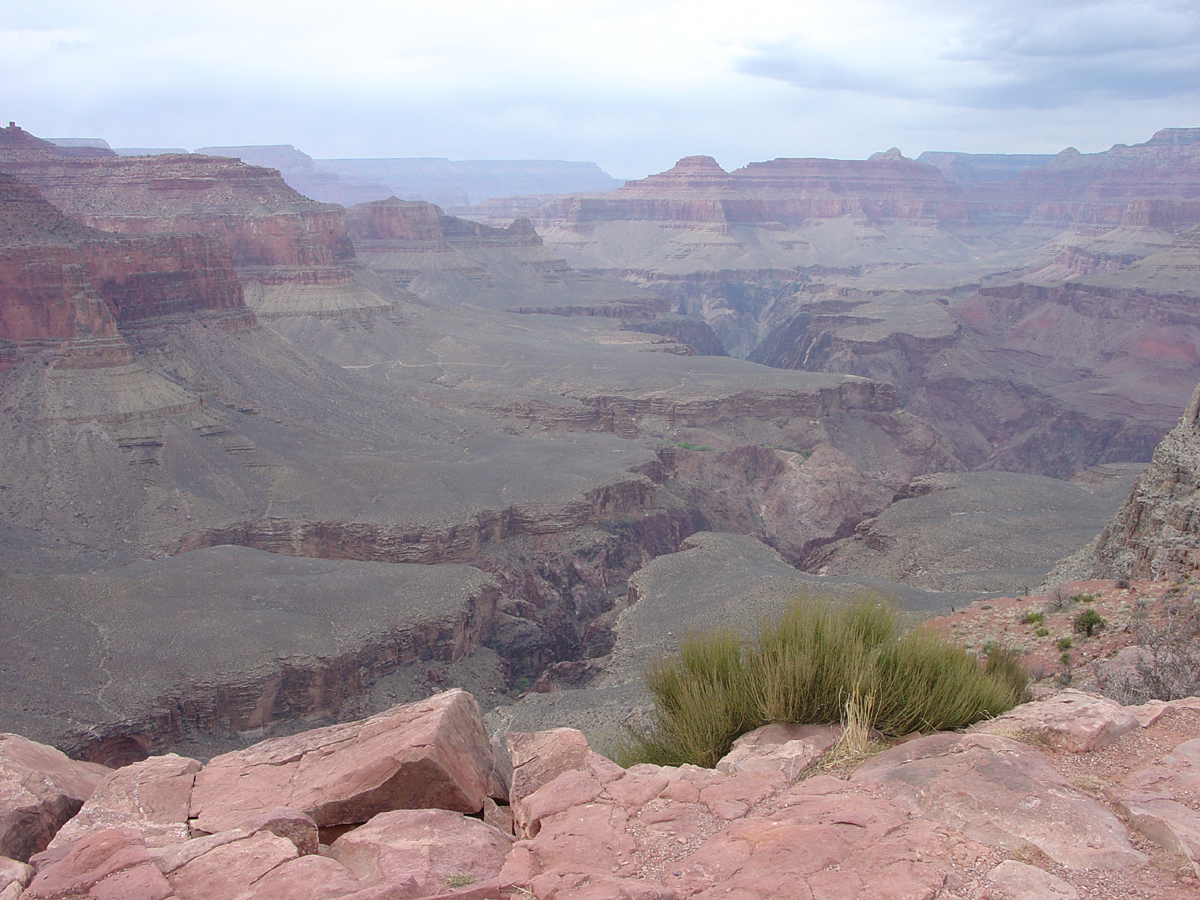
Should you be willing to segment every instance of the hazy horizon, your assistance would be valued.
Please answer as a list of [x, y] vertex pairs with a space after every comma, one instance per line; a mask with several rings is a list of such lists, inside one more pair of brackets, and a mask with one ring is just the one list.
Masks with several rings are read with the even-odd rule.
[[350, 0], [336, 11], [309, 1], [244, 5], [222, 0], [171, 8], [136, 0], [49, 0], [0, 10], [0, 117], [43, 137], [103, 138], [115, 147], [183, 147], [290, 144], [316, 158], [420, 157], [594, 161], [615, 178], [635, 178], [664, 170], [685, 154], [710, 154], [726, 169], [777, 157], [862, 158], [895, 145], [912, 158], [927, 150], [1054, 154], [1070, 145], [1086, 153], [1144, 141], [1160, 128], [1200, 125], [1200, 5], [1187, 0], [984, 0], [850, 0], [836, 7], [806, 0], [789, 3], [646, 2], [486, 4], [473, 0], [427, 5]]

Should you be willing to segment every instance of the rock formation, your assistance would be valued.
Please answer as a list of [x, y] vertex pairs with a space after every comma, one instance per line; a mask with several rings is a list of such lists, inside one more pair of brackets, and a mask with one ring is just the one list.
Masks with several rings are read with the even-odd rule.
[[440, 208], [425, 202], [392, 199], [362, 204], [347, 211], [347, 230], [355, 242], [358, 259], [395, 285], [431, 302], [457, 304], [465, 303], [519, 312], [607, 316], [625, 321], [646, 321], [667, 309], [664, 299], [613, 277], [596, 277], [583, 274], [549, 252], [529, 221], [521, 218], [502, 229], [445, 215]]
[[119, 333], [119, 325], [166, 315], [204, 311], [241, 311], [251, 323], [229, 256], [219, 240], [203, 234], [175, 234], [152, 237], [120, 237], [70, 222], [32, 187], [9, 175], [0, 176], [0, 370], [16, 364], [31, 352], [56, 346], [61, 368], [86, 368], [130, 365], [130, 349]]
[[1175, 428], [1170, 431], [1155, 450], [1149, 465], [1136, 481], [1127, 500], [1090, 546], [1062, 562], [1047, 579], [1053, 582], [1083, 578], [1160, 578], [1192, 572], [1200, 567], [1200, 518], [1197, 514], [1200, 482], [1200, 386], [1197, 386], [1188, 405]]
[[[971, 734], [931, 734], [896, 745], [859, 763], [832, 764], [827, 752], [839, 733], [836, 726], [769, 726], [744, 736], [715, 770], [638, 765], [625, 770], [595, 752], [571, 729], [507, 735], [508, 751], [488, 745], [474, 702], [464, 692], [449, 692], [368, 720], [266, 743], [201, 764], [177, 757], [156, 758], [110, 773], [88, 791], [87, 803], [42, 852], [0, 860], [0, 896], [7, 900], [196, 900], [246, 898], [465, 900], [580, 897], [615, 898], [874, 896], [968, 900], [1095, 896], [1100, 888], [1161, 900], [1180, 900], [1196, 887], [1200, 857], [1196, 775], [1200, 698], [1128, 708], [1095, 696], [1069, 692], [1015, 710]], [[273, 794], [228, 787], [247, 781], [278, 784], [291, 806], [272, 806]], [[511, 753], [512, 782], [494, 764]], [[0, 755], [0, 778], [12, 771]], [[0, 795], [0, 818], [11, 807]]]
[[338, 312], [390, 307], [390, 299], [380, 295], [368, 274], [354, 264], [353, 246], [346, 233], [342, 208], [309, 200], [286, 185], [276, 170], [249, 166], [230, 158], [169, 154], [141, 157], [99, 157], [82, 159], [65, 155], [59, 149], [13, 126], [0, 130], [0, 169], [38, 186], [47, 200], [78, 222], [103, 230], [123, 233], [206, 232], [223, 240], [245, 290], [248, 304], [265, 316]]

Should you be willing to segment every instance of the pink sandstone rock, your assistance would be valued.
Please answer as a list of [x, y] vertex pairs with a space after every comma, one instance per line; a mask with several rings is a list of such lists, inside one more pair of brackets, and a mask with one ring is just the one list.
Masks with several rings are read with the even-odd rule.
[[587, 740], [579, 730], [568, 728], [557, 728], [544, 731], [529, 733], [507, 733], [505, 742], [512, 761], [513, 772], [510, 793], [510, 802], [514, 803], [521, 798], [528, 796], [563, 772], [581, 768], [591, 753]]
[[539, 900], [558, 898], [631, 898], [706, 897], [765, 898], [827, 896], [933, 897], [946, 880], [948, 867], [937, 860], [948, 858], [949, 839], [930, 822], [914, 820], [884, 798], [870, 796], [856, 785], [821, 775], [789, 788], [781, 772], [741, 771], [734, 776], [690, 766], [676, 769], [642, 765], [615, 777], [609, 772], [566, 772], [526, 799], [537, 835], [516, 843], [501, 875], [501, 884], [530, 891]]
[[56, 749], [10, 734], [0, 734], [0, 855], [24, 862], [47, 846], [57, 830], [77, 812], [109, 770], [96, 764], [73, 761]]
[[511, 838], [481, 821], [448, 810], [424, 809], [420, 810], [399, 810], [380, 814], [365, 825], [340, 837], [330, 846], [329, 855], [348, 870], [364, 888], [388, 885], [391, 897], [426, 897], [495, 881], [511, 848]]
[[1156, 844], [1170, 851], [1181, 853], [1190, 859], [1199, 878], [1200, 876], [1200, 814], [1178, 802], [1166, 799], [1153, 799], [1144, 801], [1129, 800], [1118, 802], [1119, 809], [1131, 824]]
[[254, 816], [241, 824], [239, 828], [248, 834], [266, 831], [291, 841], [300, 855], [304, 856], [317, 853], [319, 848], [319, 831], [317, 825], [309, 816], [298, 810], [286, 807], [276, 808]]
[[405, 808], [436, 807], [474, 813], [482, 809], [493, 770], [492, 752], [476, 702], [466, 691], [452, 690], [413, 704], [398, 706], [363, 721], [337, 725], [261, 743], [245, 750], [216, 757], [197, 775], [191, 803], [192, 826], [195, 831], [213, 833], [237, 826], [250, 815], [282, 805], [302, 810], [322, 826], [364, 823], [380, 812]]
[[253, 889], [257, 882], [282, 865], [298, 858], [295, 846], [288, 840], [264, 831], [211, 849], [170, 873], [167, 879], [180, 900], [232, 900]]
[[65, 824], [51, 843], [51, 847], [74, 841], [89, 833], [109, 828], [130, 827], [139, 830], [146, 847], [157, 847], [185, 841], [189, 838], [188, 821], [190, 798], [195, 774], [202, 768], [199, 762], [172, 754], [147, 759], [108, 773], [74, 818]]
[[716, 770], [729, 774], [745, 769], [758, 769], [771, 768], [780, 771], [789, 781], [793, 781], [808, 767], [834, 745], [841, 730], [840, 726], [820, 725], [793, 725], [769, 724], [741, 736], [734, 743], [729, 753], [717, 763]]
[[5, 857], [0, 857], [0, 900], [8, 900], [5, 894], [10, 893], [18, 897], [23, 890], [28, 885], [34, 874], [33, 868], [27, 864]]
[[1051, 767], [1042, 754], [1027, 745], [994, 735], [939, 733], [894, 747], [866, 761], [854, 773], [853, 780], [868, 790], [886, 795], [911, 814], [922, 816], [959, 831], [971, 839], [1010, 851], [1032, 845], [1069, 869], [1117, 869], [1146, 862], [1146, 857], [1131, 847], [1125, 827], [1103, 804], [1074, 787]]
[[1158, 799], [1200, 801], [1200, 739], [1193, 739], [1180, 744], [1156, 764], [1142, 767], [1129, 774], [1114, 793], [1118, 798], [1143, 800]]
[[975, 730], [996, 734], [1009, 735], [1019, 734], [1024, 737], [1043, 741], [1050, 746], [1074, 752], [1088, 752], [1106, 746], [1122, 734], [1138, 726], [1138, 719], [1133, 713], [1114, 701], [1101, 696], [1073, 690], [1065, 690], [1046, 699], [1021, 705], [1007, 713], [980, 725]]
[[164, 900], [174, 895], [171, 887], [153, 863], [137, 831], [131, 828], [114, 828], [89, 833], [72, 843], [36, 857], [34, 865], [37, 873], [21, 897], [25, 900], [154, 900]]
[[288, 861], [274, 868], [252, 885], [250, 892], [241, 896], [240, 900], [333, 900], [358, 893], [361, 885], [346, 869], [333, 859], [315, 855], [309, 855]]
[[996, 900], [1079, 900], [1079, 893], [1073, 886], [1059, 878], [1034, 866], [1014, 860], [1005, 860], [988, 873], [988, 880], [995, 888]]

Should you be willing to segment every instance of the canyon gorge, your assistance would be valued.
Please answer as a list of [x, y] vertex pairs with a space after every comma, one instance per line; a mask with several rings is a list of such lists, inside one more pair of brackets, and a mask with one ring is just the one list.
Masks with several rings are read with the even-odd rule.
[[[994, 592], [1025, 592], [1107, 524], [1200, 382], [1200, 129], [1165, 129], [1146, 142], [1101, 153], [1011, 158], [934, 153], [910, 160], [894, 149], [865, 160], [778, 159], [727, 172], [710, 156], [688, 156], [668, 171], [595, 193], [500, 197], [443, 208], [426, 200], [340, 195], [357, 206], [312, 200], [283, 176], [334, 184], [294, 154], [284, 173], [231, 158], [254, 147], [138, 157], [56, 146], [13, 126], [0, 130], [0, 608], [12, 625], [0, 668], [15, 686], [0, 702], [0, 726], [96, 763], [124, 763], [175, 748], [204, 758], [256, 738], [370, 714], [454, 685], [470, 687], [495, 722], [587, 725], [606, 702], [605, 729], [643, 704], [629, 675], [648, 658], [621, 643], [649, 596], [688, 591], [696, 604], [656, 630], [669, 634], [723, 597], [749, 602], [763, 579], [847, 591], [869, 584], [914, 611], [941, 611]], [[358, 167], [357, 177], [390, 185], [383, 167]], [[1191, 568], [1191, 556], [1168, 553], [1164, 571]]]

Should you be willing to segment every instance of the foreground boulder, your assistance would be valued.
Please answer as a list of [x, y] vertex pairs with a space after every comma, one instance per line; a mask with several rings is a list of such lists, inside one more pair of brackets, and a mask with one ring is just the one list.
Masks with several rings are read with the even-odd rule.
[[44, 849], [61, 826], [76, 814], [109, 770], [96, 764], [73, 761], [57, 750], [11, 734], [0, 734], [0, 856], [26, 863], [31, 855]]
[[491, 747], [475, 700], [464, 690], [452, 690], [413, 704], [399, 706], [362, 721], [338, 725], [263, 742], [245, 750], [216, 757], [197, 774], [191, 798], [191, 826], [196, 832], [213, 833], [235, 827], [250, 815], [283, 805], [305, 811], [320, 827], [365, 823], [378, 813], [396, 809], [432, 807], [467, 813], [480, 812], [488, 795], [494, 766]]

